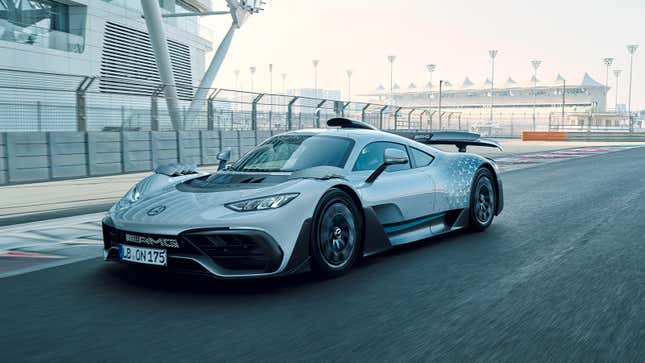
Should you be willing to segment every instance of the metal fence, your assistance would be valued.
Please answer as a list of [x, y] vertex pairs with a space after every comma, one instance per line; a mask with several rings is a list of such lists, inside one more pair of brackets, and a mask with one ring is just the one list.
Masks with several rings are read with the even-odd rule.
[[[478, 108], [463, 108], [445, 105], [440, 111], [436, 102], [426, 106], [402, 106], [373, 103], [254, 92], [219, 88], [207, 89], [203, 99], [192, 100], [198, 89], [178, 88], [179, 130], [281, 131], [314, 127], [325, 127], [325, 121], [331, 117], [342, 116], [358, 119], [383, 129], [450, 130], [467, 130], [491, 136], [518, 137], [525, 130], [533, 130], [533, 111], [530, 106], [515, 108], [495, 107], [492, 115], [494, 122], [489, 122], [491, 115], [489, 105]], [[144, 76], [139, 79], [131, 78], [95, 77], [0, 69], [0, 132], [23, 131], [109, 131], [120, 130], [159, 131], [174, 130], [164, 94], [166, 85], [146, 80]], [[570, 108], [568, 104], [564, 122], [558, 109], [539, 109], [535, 114], [537, 130], [562, 129], [577, 131], [595, 129], [597, 125], [570, 125]], [[625, 121], [605, 128], [620, 131], [627, 125]], [[191, 111], [191, 104], [199, 106]]]
[[[141, 79], [120, 79], [105, 77], [91, 77], [0, 69], [0, 131], [97, 131], [122, 130], [161, 131], [173, 129], [170, 115], [164, 97], [165, 85]], [[252, 92], [219, 88], [207, 89], [207, 98], [195, 100], [198, 106], [196, 112], [189, 112], [192, 100], [185, 97], [179, 99], [181, 130], [255, 130], [277, 131], [315, 127], [325, 127], [325, 121], [331, 117], [344, 116], [361, 120], [383, 129], [421, 129], [425, 130], [448, 129], [467, 129], [470, 123], [462, 122], [462, 112], [433, 109], [327, 99], [288, 95]], [[195, 94], [196, 89], [184, 90], [179, 94]]]

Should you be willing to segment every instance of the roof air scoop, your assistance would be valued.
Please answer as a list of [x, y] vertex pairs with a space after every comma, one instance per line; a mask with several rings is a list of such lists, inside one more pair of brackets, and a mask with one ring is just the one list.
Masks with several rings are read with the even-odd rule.
[[377, 130], [379, 129], [367, 123], [361, 121], [349, 119], [347, 118], [340, 117], [336, 118], [332, 118], [327, 121], [327, 125], [330, 127], [339, 127], [345, 129], [362, 129]]

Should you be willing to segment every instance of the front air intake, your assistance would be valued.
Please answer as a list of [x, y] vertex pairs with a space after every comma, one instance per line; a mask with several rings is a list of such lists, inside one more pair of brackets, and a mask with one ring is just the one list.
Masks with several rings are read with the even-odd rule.
[[273, 272], [279, 267], [282, 260], [282, 252], [278, 246], [268, 236], [261, 232], [253, 231], [208, 231], [204, 232], [189, 233], [182, 235], [192, 244], [213, 260], [219, 267], [229, 270], [234, 270], [238, 271], [242, 270], [251, 271]]

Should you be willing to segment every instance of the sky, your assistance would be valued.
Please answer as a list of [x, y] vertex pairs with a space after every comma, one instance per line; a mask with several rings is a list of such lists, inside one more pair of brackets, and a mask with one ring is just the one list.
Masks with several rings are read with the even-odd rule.
[[[266, 0], [265, 11], [250, 17], [236, 33], [228, 54], [215, 81], [214, 87], [235, 87], [234, 69], [240, 69], [240, 87], [248, 90], [250, 86], [250, 66], [258, 67], [254, 83], [255, 91], [269, 91], [269, 77], [268, 64], [274, 63], [273, 92], [282, 92], [281, 73], [287, 73], [286, 88], [313, 88], [314, 80], [313, 59], [319, 59], [318, 86], [325, 89], [340, 89], [347, 98], [347, 69], [353, 69], [351, 92], [353, 96], [373, 92], [380, 83], [389, 89], [389, 68], [387, 56], [393, 54], [397, 56], [394, 66], [394, 81], [404, 89], [413, 81], [419, 88], [429, 80], [426, 64], [437, 64], [432, 80], [445, 79], [458, 86], [466, 76], [479, 85], [490, 76], [491, 67], [488, 49], [499, 50], [495, 63], [495, 82], [505, 81], [510, 75], [517, 82], [528, 81], [532, 75], [530, 60], [539, 59], [543, 62], [538, 71], [538, 79], [552, 82], [559, 72], [568, 82], [579, 83], [586, 72], [603, 84], [605, 80], [605, 67], [601, 60], [606, 57], [615, 57], [613, 68], [625, 70], [619, 81], [619, 103], [627, 103], [629, 56], [625, 46], [630, 43], [642, 45], [634, 58], [632, 98], [632, 109], [645, 109], [645, 0], [639, 0], [543, 0], [530, 2], [523, 0], [396, 0]], [[231, 20], [221, 16], [204, 20], [213, 33], [216, 46], [227, 29]], [[610, 72], [609, 107], [613, 107], [615, 95], [614, 78]], [[224, 0], [214, 0], [215, 10], [224, 6]]]

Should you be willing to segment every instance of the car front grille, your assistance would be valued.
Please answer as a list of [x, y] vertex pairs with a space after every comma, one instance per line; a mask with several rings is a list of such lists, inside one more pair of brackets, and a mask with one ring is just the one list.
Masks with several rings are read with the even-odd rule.
[[103, 236], [105, 249], [123, 244], [131, 245], [140, 247], [157, 248], [161, 248], [166, 249], [170, 252], [175, 252], [193, 254], [201, 254], [190, 243], [183, 241], [178, 236], [149, 234], [119, 230], [107, 224], [103, 223]]
[[269, 238], [258, 233], [218, 233], [215, 231], [211, 233], [189, 233], [182, 236], [188, 240], [205, 254], [211, 258], [220, 267], [230, 270], [252, 270], [266, 272], [271, 272], [277, 269], [282, 259], [282, 252]]
[[[225, 229], [219, 229], [195, 231], [188, 231], [177, 236], [149, 234], [119, 230], [103, 222], [104, 249], [108, 250], [113, 247], [117, 247], [122, 244], [151, 248], [162, 248], [167, 250], [169, 259], [168, 267], [173, 269], [196, 270], [198, 263], [188, 262], [179, 258], [173, 258], [173, 254], [208, 256], [224, 273], [267, 273], [277, 271], [282, 261], [283, 255], [282, 251], [272, 238], [263, 232], [246, 230], [242, 231], [236, 231]], [[198, 270], [203, 272], [204, 268], [200, 266]]]

